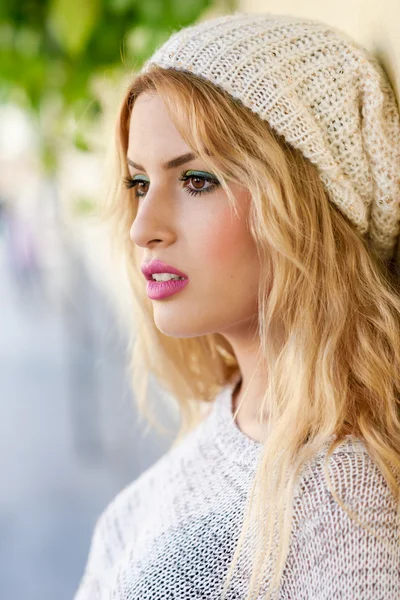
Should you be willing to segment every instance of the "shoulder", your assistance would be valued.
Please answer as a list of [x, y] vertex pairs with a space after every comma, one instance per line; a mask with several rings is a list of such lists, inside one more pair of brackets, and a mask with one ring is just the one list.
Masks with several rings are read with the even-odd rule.
[[400, 524], [395, 500], [383, 475], [372, 459], [361, 440], [348, 436], [346, 442], [336, 448], [328, 463], [327, 469], [334, 492], [351, 513], [355, 519], [337, 502], [327, 483], [324, 468], [325, 450], [321, 451], [307, 467], [299, 481], [294, 502], [292, 537], [287, 567], [297, 575], [286, 579], [286, 585], [293, 584], [304, 590], [304, 596], [299, 592], [296, 598], [312, 598], [316, 600], [335, 598], [350, 600], [357, 598], [367, 599], [400, 597]]
[[179, 444], [172, 447], [134, 480], [117, 493], [114, 497], [104, 508], [96, 522], [92, 537], [89, 561], [95, 560], [97, 564], [101, 564], [106, 569], [112, 565], [124, 549], [137, 535], [137, 529], [143, 521], [145, 521], [155, 505], [168, 493], [174, 493], [178, 474], [181, 470], [181, 464], [193, 450], [195, 431]]
[[[372, 518], [378, 511], [387, 510], [395, 519], [396, 511], [396, 504], [388, 485], [382, 473], [368, 452], [364, 442], [352, 436], [348, 436], [345, 442], [335, 449], [327, 464], [327, 470], [331, 486], [341, 501], [362, 516]], [[330, 490], [326, 477], [324, 467], [327, 451], [325, 446], [305, 468], [299, 480], [295, 502], [298, 515], [305, 517], [309, 514], [328, 506], [334, 509], [337, 504]]]
[[89, 552], [79, 590], [74, 600], [86, 598], [96, 590], [106, 588], [113, 576], [113, 571], [126, 550], [148, 531], [152, 529], [152, 516], [160, 513], [159, 507], [161, 503], [173, 502], [175, 497], [180, 493], [179, 485], [182, 479], [181, 475], [183, 465], [189, 461], [194, 465], [198, 459], [198, 438], [201, 438], [203, 422], [192, 431], [188, 433], [180, 443], [171, 447], [152, 465], [121, 490], [114, 497], [104, 508], [96, 520], [90, 543]]

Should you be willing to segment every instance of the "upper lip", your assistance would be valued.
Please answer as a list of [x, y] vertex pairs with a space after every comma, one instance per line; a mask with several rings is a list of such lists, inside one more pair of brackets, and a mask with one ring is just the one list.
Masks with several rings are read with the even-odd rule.
[[152, 280], [152, 273], [169, 273], [183, 277], [187, 279], [187, 275], [182, 272], [174, 267], [170, 265], [166, 264], [159, 260], [153, 260], [150, 262], [141, 264], [141, 271], [145, 276], [147, 280]]

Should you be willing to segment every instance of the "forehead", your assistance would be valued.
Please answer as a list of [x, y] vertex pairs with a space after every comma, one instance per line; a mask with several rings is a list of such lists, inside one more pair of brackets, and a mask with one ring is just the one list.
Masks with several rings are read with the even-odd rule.
[[154, 143], [163, 144], [173, 141], [176, 143], [180, 141], [184, 144], [183, 140], [174, 125], [169, 115], [166, 106], [158, 94], [141, 93], [136, 100], [133, 106], [131, 113], [129, 131], [129, 146], [139, 150], [143, 145], [147, 146]]

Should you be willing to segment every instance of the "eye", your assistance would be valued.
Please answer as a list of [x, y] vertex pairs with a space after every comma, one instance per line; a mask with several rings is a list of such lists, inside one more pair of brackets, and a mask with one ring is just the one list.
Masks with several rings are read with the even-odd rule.
[[[201, 172], [189, 171], [188, 172], [184, 172], [180, 175], [179, 179], [184, 182], [189, 181], [193, 187], [184, 186], [185, 192], [191, 195], [198, 195], [204, 193], [211, 192], [220, 185], [219, 181], [214, 177]], [[209, 184], [208, 187], [204, 187], [205, 182]], [[197, 187], [199, 185], [202, 187]]]
[[[205, 193], [211, 192], [220, 185], [219, 181], [213, 176], [202, 172], [192, 171], [185, 171], [180, 175], [179, 180], [185, 182], [190, 182], [192, 187], [182, 186], [186, 193], [196, 196]], [[149, 181], [140, 178], [134, 179], [130, 176], [123, 177], [123, 182], [126, 188], [129, 189], [135, 188], [135, 197], [139, 198], [144, 196], [148, 190]], [[204, 184], [208, 184], [206, 188]]]
[[150, 182], [147, 181], [142, 179], [134, 179], [129, 176], [127, 176], [123, 178], [123, 182], [126, 188], [128, 189], [137, 188], [136, 192], [135, 190], [135, 195], [137, 198], [145, 195], [145, 193], [138, 193], [141, 192], [146, 192], [147, 190], [148, 189], [143, 190], [143, 188], [138, 186], [141, 185], [147, 186]]

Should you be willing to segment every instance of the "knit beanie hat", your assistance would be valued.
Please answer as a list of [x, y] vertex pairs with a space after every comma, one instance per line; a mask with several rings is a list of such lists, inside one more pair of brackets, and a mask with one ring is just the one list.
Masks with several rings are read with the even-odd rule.
[[142, 72], [146, 72], [152, 65], [192, 72], [217, 85], [269, 123], [272, 128], [316, 166], [330, 199], [351, 221], [360, 235], [369, 237], [371, 246], [380, 258], [387, 261], [392, 258], [400, 274], [399, 224], [400, 220], [400, 130], [399, 113], [394, 94], [384, 71], [373, 56], [342, 33], [320, 22], [288, 16], [236, 12], [228, 15], [207, 20], [174, 32], [143, 65]]

